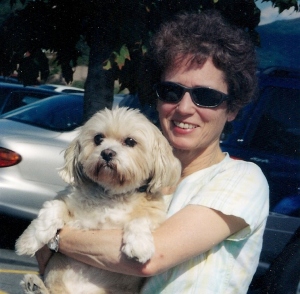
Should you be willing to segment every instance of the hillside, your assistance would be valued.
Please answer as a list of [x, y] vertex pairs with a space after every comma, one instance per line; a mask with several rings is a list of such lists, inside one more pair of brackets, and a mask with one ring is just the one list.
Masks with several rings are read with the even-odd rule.
[[297, 19], [277, 21], [266, 25], [260, 26], [256, 29], [260, 35], [261, 43], [261, 48], [257, 48], [257, 52], [259, 60], [259, 67], [265, 67], [275, 65], [285, 66], [289, 67], [300, 68], [300, 18]]

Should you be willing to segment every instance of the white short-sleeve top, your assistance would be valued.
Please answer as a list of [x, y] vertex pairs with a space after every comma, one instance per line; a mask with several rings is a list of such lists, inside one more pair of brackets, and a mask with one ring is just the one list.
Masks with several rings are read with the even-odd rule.
[[269, 210], [269, 188], [265, 177], [260, 168], [254, 163], [231, 159], [228, 154], [220, 163], [199, 171], [185, 178], [179, 185], [173, 195], [168, 212], [169, 217], [187, 205], [201, 205], [215, 209], [227, 215], [232, 215], [242, 218], [249, 226], [231, 236], [208, 251], [172, 268], [161, 274], [148, 278], [143, 286], [141, 293], [146, 294], [173, 294], [177, 293], [184, 294], [222, 294], [233, 293], [240, 294], [247, 293], [248, 288], [257, 267], [262, 246], [262, 238]]

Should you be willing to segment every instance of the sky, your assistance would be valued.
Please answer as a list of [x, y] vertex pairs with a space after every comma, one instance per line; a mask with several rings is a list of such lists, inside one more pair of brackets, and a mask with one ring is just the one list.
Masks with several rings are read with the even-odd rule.
[[[300, 11], [294, 11], [294, 8], [292, 8], [283, 12], [279, 14], [278, 12], [278, 8], [276, 8], [272, 7], [272, 3], [270, 1], [261, 3], [263, 1], [259, 0], [255, 2], [257, 6], [261, 11], [261, 20], [259, 24], [260, 25], [262, 25], [270, 23], [278, 20], [282, 20], [298, 18], [300, 17]], [[300, 1], [298, 1], [298, 5], [300, 6]]]

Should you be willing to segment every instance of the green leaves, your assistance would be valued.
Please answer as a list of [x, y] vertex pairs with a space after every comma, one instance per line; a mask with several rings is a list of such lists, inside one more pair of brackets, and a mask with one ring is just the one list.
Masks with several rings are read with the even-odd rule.
[[[79, 40], [86, 42], [89, 47], [94, 49], [90, 50], [89, 79], [100, 79], [95, 71], [108, 72], [112, 78], [119, 81], [121, 90], [126, 88], [133, 92], [137, 91], [138, 87], [144, 87], [151, 88], [151, 81], [145, 81], [140, 71], [140, 65], [149, 45], [149, 38], [157, 29], [161, 23], [181, 11], [196, 11], [213, 8], [221, 10], [226, 17], [249, 33], [254, 43], [259, 46], [259, 36], [255, 29], [260, 20], [260, 12], [255, 4], [255, 0], [123, 0], [112, 0], [108, 1], [100, 0], [0, 0], [1, 2], [5, 1], [14, 7], [19, 3], [23, 4], [24, 8], [7, 18], [0, 29], [0, 74], [9, 74], [13, 71], [25, 52], [30, 49], [45, 49], [57, 53], [57, 61], [61, 66], [66, 82], [72, 82], [73, 69], [80, 54], [76, 47]], [[264, 0], [272, 2], [273, 7], [278, 7], [279, 13], [292, 7], [298, 11], [297, 0]], [[107, 85], [103, 82], [100, 89], [92, 89], [100, 92], [104, 86], [110, 91], [111, 84]], [[98, 59], [91, 54], [98, 54]], [[97, 66], [93, 66], [95, 61], [97, 59]], [[104, 68], [97, 68], [102, 64]]]

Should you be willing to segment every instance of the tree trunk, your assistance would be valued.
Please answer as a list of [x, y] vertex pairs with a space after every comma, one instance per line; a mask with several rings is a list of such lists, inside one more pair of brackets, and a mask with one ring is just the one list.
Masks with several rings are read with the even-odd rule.
[[107, 108], [111, 109], [113, 104], [114, 82], [114, 76], [112, 70], [107, 70], [103, 69], [103, 63], [109, 58], [111, 53], [113, 49], [112, 45], [105, 42], [101, 36], [101, 32], [96, 22], [91, 31], [89, 63], [88, 73], [85, 85], [84, 106], [84, 111], [83, 116], [84, 118], [84, 122], [90, 118], [93, 114], [102, 109]]

